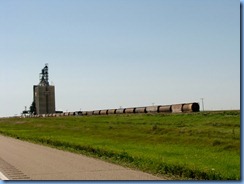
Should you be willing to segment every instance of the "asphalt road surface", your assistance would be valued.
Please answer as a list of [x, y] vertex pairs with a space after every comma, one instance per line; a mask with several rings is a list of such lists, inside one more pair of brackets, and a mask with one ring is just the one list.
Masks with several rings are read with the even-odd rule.
[[2, 179], [17, 180], [162, 180], [165, 178], [158, 177], [139, 171], [133, 170], [103, 161], [85, 156], [55, 149], [11, 138], [0, 135], [0, 176], [2, 176]]

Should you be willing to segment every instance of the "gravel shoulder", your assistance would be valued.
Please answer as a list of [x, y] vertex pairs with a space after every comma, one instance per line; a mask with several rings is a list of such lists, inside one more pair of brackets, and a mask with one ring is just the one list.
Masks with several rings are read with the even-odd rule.
[[0, 135], [0, 170], [8, 179], [13, 180], [165, 180], [166, 178], [159, 177], [146, 173], [126, 168], [97, 159], [88, 157], [83, 155], [72, 153], [48, 147], [27, 142], [12, 138]]

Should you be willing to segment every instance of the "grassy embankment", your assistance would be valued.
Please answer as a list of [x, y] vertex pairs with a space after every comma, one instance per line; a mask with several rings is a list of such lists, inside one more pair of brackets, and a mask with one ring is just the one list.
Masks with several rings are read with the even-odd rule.
[[130, 167], [139, 169], [154, 174], [166, 174], [171, 176], [177, 176], [177, 179], [184, 179], [188, 178], [214, 180], [224, 180], [228, 179], [235, 180], [240, 180], [240, 111], [230, 111], [228, 112], [212, 112], [185, 114], [144, 114], [97, 116], [73, 117], [39, 118], [18, 118], [0, 119], [0, 133], [21, 139], [52, 146], [62, 149], [97, 157]]

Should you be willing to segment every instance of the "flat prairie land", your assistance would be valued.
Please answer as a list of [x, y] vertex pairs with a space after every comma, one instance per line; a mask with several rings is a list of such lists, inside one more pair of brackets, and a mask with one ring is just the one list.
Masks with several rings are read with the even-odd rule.
[[157, 175], [165, 175], [172, 179], [176, 179], [185, 180], [189, 179], [200, 180], [240, 180], [240, 111], [219, 111], [215, 112], [182, 113], [176, 114], [133, 114], [113, 115], [57, 117], [35, 118], [0, 118], [0, 133], [9, 136], [24, 140], [86, 155], [99, 158], [104, 160], [140, 170]]

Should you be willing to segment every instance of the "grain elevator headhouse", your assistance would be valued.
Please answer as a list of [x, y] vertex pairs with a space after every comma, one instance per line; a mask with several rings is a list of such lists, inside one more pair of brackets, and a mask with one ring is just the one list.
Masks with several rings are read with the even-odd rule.
[[49, 85], [48, 70], [48, 64], [46, 64], [44, 68], [42, 70], [40, 74], [40, 80], [39, 85], [34, 85], [33, 88], [33, 96], [36, 109], [36, 114], [48, 114], [55, 113], [55, 87], [51, 85]]

